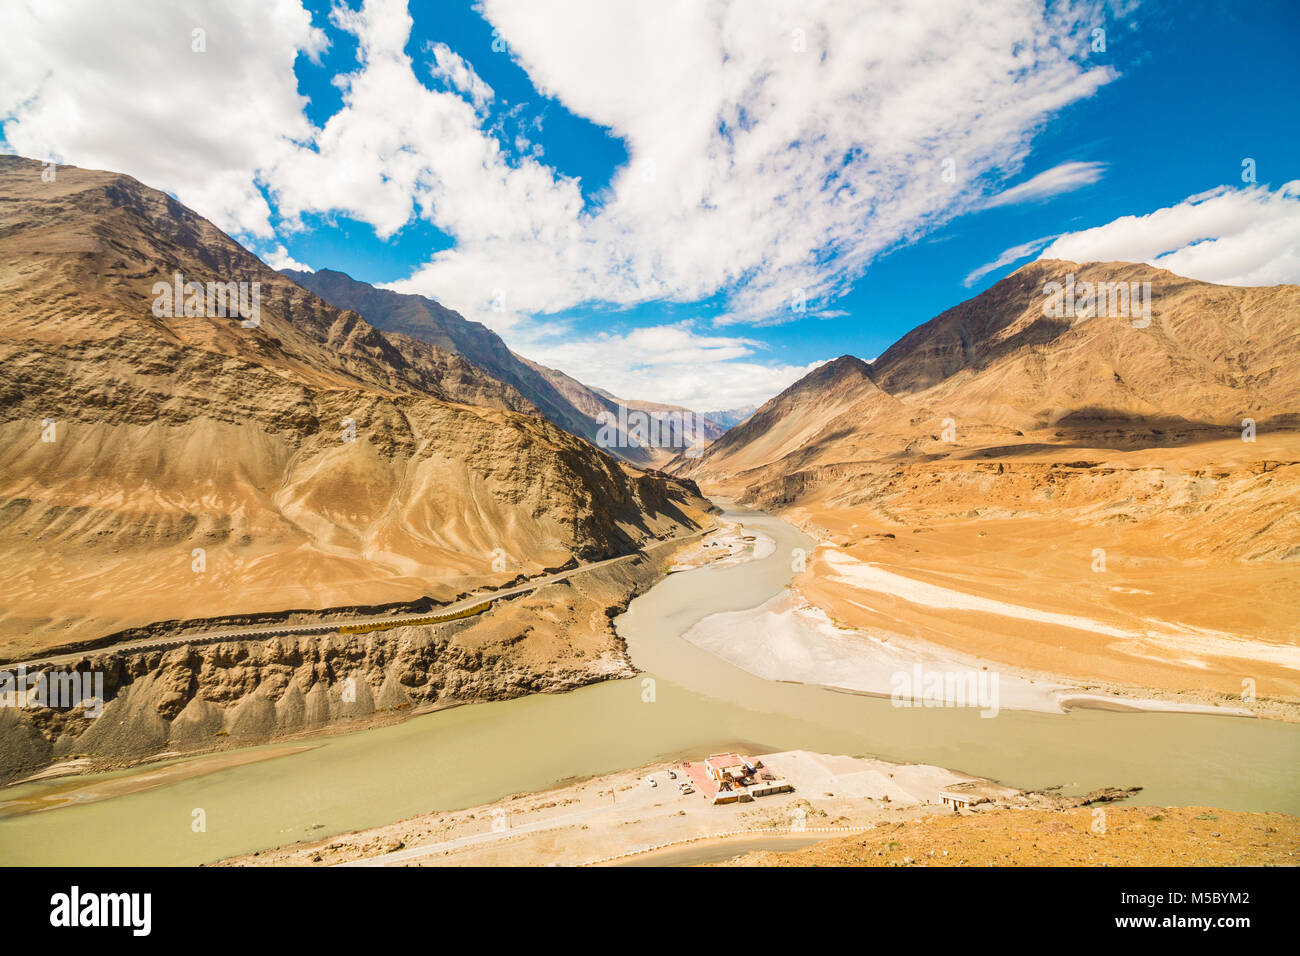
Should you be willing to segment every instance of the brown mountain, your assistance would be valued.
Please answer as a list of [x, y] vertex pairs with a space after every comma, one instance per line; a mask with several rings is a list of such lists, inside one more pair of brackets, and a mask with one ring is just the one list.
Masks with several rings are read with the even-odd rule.
[[[690, 486], [623, 465], [539, 416], [536, 404], [447, 345], [378, 330], [354, 311], [339, 309], [271, 269], [196, 213], [128, 176], [59, 166], [55, 182], [43, 182], [40, 162], [0, 156], [0, 290], [6, 310], [0, 349], [0, 425], [7, 449], [0, 475], [0, 657], [81, 640], [156, 620], [451, 597], [477, 586], [558, 565], [619, 554], [693, 528], [707, 507]], [[163, 305], [177, 273], [196, 283], [239, 283], [258, 284], [259, 322], [212, 314], [210, 296], [184, 296], [169, 316]]]
[[[698, 461], [677, 460], [668, 467], [712, 490], [779, 511], [839, 551], [819, 551], [797, 583], [803, 594], [843, 621], [884, 633], [915, 637], [1051, 675], [1180, 691], [1191, 688], [1240, 695], [1244, 674], [1283, 698], [1299, 697], [1294, 621], [1300, 616], [1300, 515], [1293, 506], [1300, 488], [1300, 287], [1237, 288], [1212, 285], [1139, 264], [1043, 261], [1032, 264], [909, 333], [869, 365], [848, 355], [818, 368], [710, 446]], [[882, 590], [879, 568], [960, 594], [936, 605]], [[1085, 291], [1118, 282], [1150, 304], [1149, 318], [1110, 299], [1088, 306]], [[975, 598], [1029, 606], [1021, 616], [953, 611]], [[1078, 628], [1024, 620], [1040, 612], [1064, 613], [1095, 622]], [[1053, 309], [1052, 294], [1074, 277], [1075, 308]], [[878, 569], [850, 571], [854, 560]], [[1142, 636], [1115, 640], [1112, 631]]]
[[496, 333], [427, 297], [377, 288], [334, 270], [324, 269], [314, 272], [284, 269], [282, 273], [336, 306], [357, 311], [378, 329], [409, 336], [463, 357], [481, 371], [518, 391], [551, 421], [572, 434], [596, 443], [601, 435], [601, 421], [612, 421], [620, 442], [606, 445], [609, 452], [641, 467], [661, 465], [698, 439], [707, 443], [722, 434], [723, 429], [715, 423], [690, 415], [684, 420], [691, 425], [683, 441], [656, 447], [627, 440], [627, 430], [620, 427], [619, 405], [659, 418], [690, 411], [681, 407], [622, 399], [588, 386], [562, 372], [524, 358], [511, 351]]
[[908, 419], [908, 409], [874, 383], [869, 364], [848, 354], [819, 367], [758, 409], [753, 415], [712, 443], [698, 467], [685, 469], [702, 476], [745, 474], [778, 464], [782, 466], [813, 459], [818, 449], [831, 450], [839, 457], [868, 455], [880, 450], [878, 424], [888, 427]]
[[[1251, 418], [1258, 429], [1291, 430], [1300, 420], [1300, 287], [1239, 288], [1210, 285], [1140, 264], [1041, 261], [1030, 264], [993, 287], [911, 331], [870, 364], [847, 355], [812, 371], [719, 440], [696, 462], [678, 460], [673, 468], [708, 481], [754, 489], [766, 479], [798, 469], [856, 462], [1030, 455], [1040, 449], [1065, 446], [1122, 449], [1184, 445], [1236, 435]], [[1069, 278], [1095, 287], [1108, 282], [1151, 285], [1151, 319], [1148, 327], [1135, 327], [1142, 317], [1098, 315], [1095, 308], [1060, 317], [1044, 315], [1044, 285]]]
[[[1161, 420], [1192, 425], [1240, 427], [1241, 417], [1265, 419], [1294, 414], [1300, 407], [1300, 369], [1293, 360], [1300, 348], [1300, 286], [1244, 288], [1211, 285], [1138, 263], [1075, 263], [1045, 260], [1031, 263], [978, 296], [959, 305], [910, 332], [872, 363], [872, 374], [881, 387], [897, 397], [947, 410], [964, 418], [1026, 429], [1058, 426], [1087, 428], [1089, 422], [1128, 422], [1138, 428]], [[1150, 326], [1139, 327], [1142, 317], [1118, 315], [1123, 302], [1087, 307], [1079, 300], [1072, 315], [1052, 316], [1044, 287], [1053, 281], [1065, 285], [1071, 275], [1076, 289], [1114, 284], [1150, 290]]]

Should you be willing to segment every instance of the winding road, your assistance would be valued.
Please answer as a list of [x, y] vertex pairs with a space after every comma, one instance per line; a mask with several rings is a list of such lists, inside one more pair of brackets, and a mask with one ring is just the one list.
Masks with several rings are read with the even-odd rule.
[[[336, 632], [342, 626], [377, 624], [393, 625], [424, 620], [432, 615], [453, 614], [485, 602], [490, 602], [528, 592], [585, 573], [617, 563], [647, 557], [643, 548], [631, 553], [584, 564], [557, 573], [528, 580], [521, 584], [498, 590], [479, 592], [456, 602], [429, 611], [405, 614], [334, 619], [328, 622], [300, 624], [279, 624], [196, 632], [165, 638], [144, 638], [103, 647], [89, 648], [63, 654], [5, 664], [5, 668], [21, 667], [32, 669], [76, 662], [92, 655], [166, 649], [183, 646], [235, 640], [249, 640], [282, 635]], [[688, 534], [653, 542], [649, 547], [685, 542], [714, 529], [705, 528]]]

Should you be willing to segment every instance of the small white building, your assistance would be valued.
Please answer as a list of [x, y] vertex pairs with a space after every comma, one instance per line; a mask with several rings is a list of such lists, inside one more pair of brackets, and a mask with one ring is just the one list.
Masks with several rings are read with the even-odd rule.
[[955, 811], [966, 808], [970, 805], [970, 796], [966, 794], [952, 793], [946, 790], [940, 793], [941, 799], [944, 805], [951, 806]]
[[940, 796], [944, 805], [950, 806], [957, 811], [981, 804], [990, 802], [995, 798], [1015, 791], [987, 782], [971, 780], [955, 783], [940, 791]]

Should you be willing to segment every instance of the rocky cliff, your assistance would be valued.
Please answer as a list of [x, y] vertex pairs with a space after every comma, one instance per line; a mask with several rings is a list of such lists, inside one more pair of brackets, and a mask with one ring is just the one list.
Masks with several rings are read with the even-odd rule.
[[644, 553], [499, 602], [483, 615], [443, 624], [398, 627], [362, 634], [283, 635], [256, 641], [233, 641], [136, 652], [90, 651], [58, 671], [101, 674], [105, 706], [96, 717], [77, 707], [0, 707], [0, 784], [14, 781], [57, 763], [75, 762], [81, 772], [125, 765], [156, 756], [247, 746], [299, 735], [363, 727], [403, 719], [434, 708], [570, 689], [599, 680], [630, 676], [635, 672], [611, 623], [614, 615], [660, 576], [672, 542]]

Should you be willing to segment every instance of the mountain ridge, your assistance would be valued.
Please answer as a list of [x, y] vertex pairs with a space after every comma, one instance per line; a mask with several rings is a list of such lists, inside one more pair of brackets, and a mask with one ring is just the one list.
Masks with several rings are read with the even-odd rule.
[[[555, 424], [625, 460], [644, 467], [658, 466], [698, 439], [708, 442], [722, 433], [723, 429], [707, 419], [696, 422], [695, 413], [681, 407], [619, 398], [603, 390], [586, 385], [570, 375], [521, 356], [509, 349], [501, 338], [482, 323], [473, 322], [427, 296], [382, 289], [335, 270], [323, 269], [315, 271], [280, 270], [294, 281], [340, 307], [352, 309], [367, 317], [374, 326], [435, 344], [460, 355], [487, 374], [514, 388]], [[651, 415], [690, 413], [685, 441], [674, 446], [661, 448], [640, 446], [618, 428], [618, 443], [600, 442], [602, 422], [620, 421], [619, 406]]]
[[[1025, 435], [1046, 430], [1082, 441], [1116, 442], [1124, 431], [1134, 446], [1172, 428], [1184, 431], [1240, 429], [1244, 419], [1286, 427], [1300, 419], [1300, 371], [1285, 356], [1300, 354], [1300, 285], [1245, 289], [1202, 283], [1136, 263], [1074, 263], [1044, 260], [1027, 265], [990, 288], [909, 331], [870, 364], [849, 355], [824, 364], [760, 407], [745, 424], [732, 429], [694, 462], [678, 458], [669, 467], [686, 475], [717, 476], [752, 472], [790, 455], [792, 465], [811, 456], [810, 443], [855, 436], [854, 454], [873, 448], [877, 457], [904, 458], [918, 454], [940, 454], [938, 433], [947, 430], [971, 439], [1026, 445]], [[1070, 276], [1077, 282], [1151, 283], [1155, 289], [1149, 327], [1136, 327], [1143, 317], [1086, 315], [1047, 317], [1043, 286]], [[870, 436], [841, 416], [848, 395], [861, 404], [854, 413], [880, 430]], [[800, 436], [785, 444], [771, 439], [776, 424]], [[797, 407], [807, 408], [807, 419], [797, 428], [789, 419]], [[827, 423], [814, 429], [811, 419]]]
[[[930, 653], [957, 653], [1054, 681], [1122, 689], [1129, 696], [1200, 700], [1240, 699], [1243, 673], [1256, 682], [1260, 701], [1294, 701], [1300, 693], [1294, 662], [1300, 515], [1300, 286], [1237, 288], [1198, 282], [1140, 264], [1036, 262], [911, 331], [870, 364], [848, 356], [813, 370], [691, 461], [680, 457], [668, 466], [705, 489], [779, 514], [819, 542], [794, 580], [796, 595], [842, 625]], [[1144, 304], [1137, 315], [1087, 307], [1086, 285], [1136, 283]], [[1056, 309], [1071, 278], [1077, 285], [1074, 308]]]

